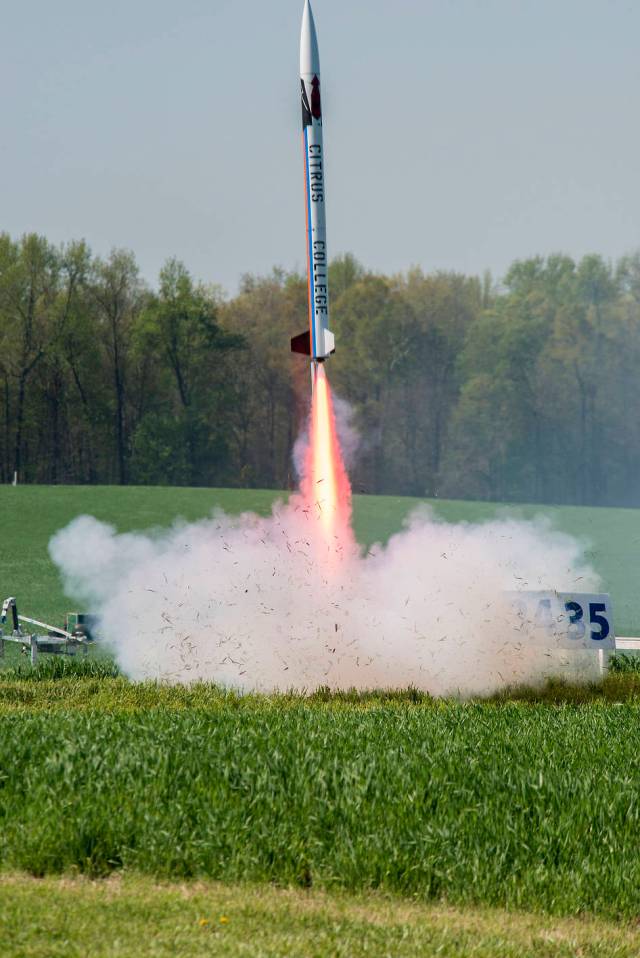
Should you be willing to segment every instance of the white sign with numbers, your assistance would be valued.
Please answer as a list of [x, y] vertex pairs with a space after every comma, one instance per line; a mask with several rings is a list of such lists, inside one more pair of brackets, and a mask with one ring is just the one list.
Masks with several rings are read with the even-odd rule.
[[545, 641], [550, 647], [561, 648], [615, 650], [615, 640], [611, 597], [607, 594], [591, 594], [544, 592], [511, 592], [508, 596], [519, 622], [522, 633], [541, 641]]

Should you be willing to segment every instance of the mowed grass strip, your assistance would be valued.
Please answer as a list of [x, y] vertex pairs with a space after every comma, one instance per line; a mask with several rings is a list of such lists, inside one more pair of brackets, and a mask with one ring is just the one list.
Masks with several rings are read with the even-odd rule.
[[586, 913], [632, 918], [640, 914], [640, 708], [635, 704], [565, 706], [493, 704], [370, 702], [367, 707], [264, 699], [232, 707], [221, 697], [219, 707], [102, 712], [94, 710], [7, 713], [0, 717], [0, 868], [40, 875], [76, 870], [94, 877], [122, 869], [166, 877], [278, 883], [309, 888], [379, 889], [434, 900], [571, 914]]
[[89, 881], [76, 878], [36, 880], [21, 876], [0, 877], [0, 953], [5, 958], [139, 958], [222, 956], [226, 958], [279, 958], [290, 955], [303, 955], [307, 958], [428, 958], [576, 958], [635, 958], [640, 952], [640, 936], [635, 927], [608, 923], [601, 920], [561, 919], [486, 909], [465, 909], [403, 901], [378, 894], [362, 896], [203, 883], [159, 884], [149, 879], [128, 877], [123, 880]]

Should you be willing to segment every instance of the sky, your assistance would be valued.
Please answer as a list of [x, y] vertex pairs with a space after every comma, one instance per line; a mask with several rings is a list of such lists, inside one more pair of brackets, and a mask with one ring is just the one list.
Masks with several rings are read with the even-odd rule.
[[[368, 268], [392, 273], [412, 267], [503, 275], [513, 259], [561, 251], [576, 257], [595, 251], [613, 259], [640, 246], [640, 125], [638, 121], [640, 5], [636, 0], [314, 0], [322, 69], [328, 241], [331, 255], [351, 251]], [[144, 277], [153, 284], [165, 259], [177, 255], [197, 278], [235, 293], [243, 273], [266, 274], [275, 266], [302, 270], [306, 262], [298, 67], [301, 0], [56, 0], [1, 0], [0, 87], [3, 93], [0, 144], [0, 228], [15, 236], [35, 230], [57, 243], [84, 237], [97, 255], [122, 246], [134, 250]]]

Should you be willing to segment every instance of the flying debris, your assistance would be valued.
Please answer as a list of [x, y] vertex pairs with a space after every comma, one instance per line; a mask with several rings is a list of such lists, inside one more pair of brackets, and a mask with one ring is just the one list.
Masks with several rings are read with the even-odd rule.
[[302, 20], [300, 51], [300, 71], [302, 110], [302, 132], [305, 172], [308, 278], [309, 330], [294, 337], [291, 341], [291, 351], [309, 356], [313, 364], [321, 363], [335, 351], [334, 336], [329, 327], [328, 266], [325, 213], [325, 188], [319, 51], [314, 21], [309, 1], [306, 0]]

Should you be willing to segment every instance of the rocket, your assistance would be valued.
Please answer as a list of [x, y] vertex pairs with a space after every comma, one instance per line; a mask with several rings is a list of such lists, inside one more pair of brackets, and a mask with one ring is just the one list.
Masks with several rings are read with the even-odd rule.
[[334, 336], [329, 327], [328, 265], [325, 213], [325, 181], [319, 51], [314, 21], [309, 0], [305, 0], [300, 41], [300, 72], [302, 115], [302, 139], [304, 163], [308, 285], [309, 329], [291, 339], [291, 351], [309, 356], [314, 364], [322, 362], [335, 351]]

